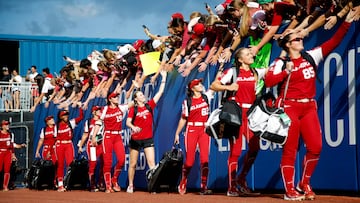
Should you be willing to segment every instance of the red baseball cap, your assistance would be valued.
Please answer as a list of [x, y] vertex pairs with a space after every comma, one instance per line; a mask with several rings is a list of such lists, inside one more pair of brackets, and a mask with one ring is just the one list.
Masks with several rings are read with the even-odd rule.
[[180, 13], [179, 12], [172, 14], [171, 19], [171, 20], [176, 19], [174, 18], [184, 19], [183, 15]]
[[108, 95], [108, 100], [112, 98], [116, 97], [120, 94], [118, 93], [114, 92]]
[[193, 39], [200, 37], [204, 34], [205, 30], [205, 25], [202, 23], [196, 23], [193, 27], [192, 32], [193, 30], [193, 33], [191, 37]]
[[45, 119], [45, 122], [47, 122], [52, 119], [54, 118], [51, 114], [49, 117], [48, 115]]
[[195, 86], [201, 83], [202, 81], [202, 79], [195, 79], [191, 81], [188, 85], [189, 89], [191, 89]]
[[138, 51], [141, 46], [145, 44], [144, 40], [137, 40], [133, 43], [133, 47], [136, 48], [134, 49]]
[[64, 115], [69, 115], [69, 112], [66, 110], [61, 110], [59, 114], [59, 117], [66, 116]]
[[99, 110], [101, 110], [101, 107], [99, 106], [93, 106], [92, 108], [92, 112]]
[[11, 124], [10, 123], [10, 122], [5, 120], [2, 120], [1, 125], [2, 126]]

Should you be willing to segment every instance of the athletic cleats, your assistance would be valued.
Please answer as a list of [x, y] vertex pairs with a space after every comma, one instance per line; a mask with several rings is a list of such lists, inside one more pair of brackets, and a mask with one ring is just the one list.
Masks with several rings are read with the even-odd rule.
[[182, 179], [180, 182], [179, 187], [178, 185], [178, 190], [179, 194], [184, 195], [186, 192], [186, 188], [187, 180], [186, 179]]
[[310, 185], [308, 184], [302, 184], [299, 182], [296, 188], [296, 190], [304, 194], [305, 195], [305, 199], [308, 200], [314, 200], [315, 198], [315, 194], [312, 189]]
[[241, 194], [239, 194], [239, 190], [235, 187], [233, 187], [227, 191], [227, 196], [232, 197], [237, 197]]
[[112, 182], [113, 187], [111, 188], [116, 192], [120, 192], [121, 190], [121, 189], [117, 182]]
[[298, 193], [295, 189], [291, 189], [290, 191], [286, 192], [286, 194], [284, 196], [284, 200], [288, 200], [299, 201], [305, 200], [305, 196], [302, 194]]
[[114, 190], [110, 187], [106, 189], [105, 192], [106, 193], [114, 193]]
[[57, 190], [59, 192], [65, 192], [67, 190], [63, 187], [65, 186], [59, 186]]
[[237, 186], [239, 189], [239, 195], [242, 196], [259, 196], [260, 194], [259, 192], [255, 192], [250, 189], [247, 185], [246, 181], [239, 181], [237, 182]]
[[202, 195], [212, 195], [213, 193], [213, 191], [205, 188], [206, 189], [201, 189], [199, 194]]

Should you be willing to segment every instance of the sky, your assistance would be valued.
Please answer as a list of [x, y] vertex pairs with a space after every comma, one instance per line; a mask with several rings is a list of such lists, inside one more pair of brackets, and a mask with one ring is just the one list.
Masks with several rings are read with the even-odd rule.
[[[142, 25], [146, 25], [152, 34], [167, 35], [166, 25], [170, 21], [171, 15], [176, 12], [182, 13], [187, 21], [191, 12], [196, 11], [206, 13], [204, 1], [198, 0], [11, 0], [0, 0], [0, 34], [9, 34], [39, 36], [58, 36], [73, 37], [96, 38], [135, 39], [148, 39], [143, 30]], [[207, 3], [213, 8], [223, 1], [219, 0], [208, 0]]]

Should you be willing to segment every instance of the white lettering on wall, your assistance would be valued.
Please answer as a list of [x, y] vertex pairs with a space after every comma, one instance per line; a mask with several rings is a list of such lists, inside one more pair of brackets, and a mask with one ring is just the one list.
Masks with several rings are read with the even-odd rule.
[[333, 147], [339, 146], [344, 138], [344, 134], [342, 132], [345, 130], [340, 128], [340, 126], [344, 126], [343, 123], [343, 119], [339, 119], [337, 122], [338, 125], [336, 126], [338, 130], [337, 136], [334, 141], [333, 139], [332, 141], [331, 134], [331, 110], [330, 95], [331, 97], [330, 90], [330, 64], [331, 60], [335, 60], [336, 66], [336, 76], [338, 77], [343, 75], [343, 65], [342, 60], [340, 55], [336, 53], [331, 53], [326, 59], [324, 63], [324, 79], [323, 83], [324, 87], [324, 133], [325, 139], [328, 144]]
[[221, 152], [230, 151], [230, 145], [228, 140], [226, 139], [215, 139], [215, 140], [217, 143], [218, 147], [218, 151]]
[[[138, 160], [136, 166], [136, 170], [145, 170], [146, 166], [146, 160], [145, 155], [143, 151], [142, 150], [139, 154]], [[130, 161], [129, 160], [129, 154], [126, 154], [125, 157], [125, 163], [124, 167], [125, 171], [127, 171], [129, 166]]]
[[352, 145], [356, 145], [356, 134], [357, 136], [356, 127], [356, 122], [355, 124], [356, 118], [356, 68], [356, 60], [356, 56], [360, 51], [360, 47], [357, 48], [357, 53], [355, 53], [355, 49], [353, 49], [349, 50], [348, 61], [348, 67], [349, 65], [348, 72], [348, 85], [349, 105], [349, 144]]
[[[350, 49], [348, 52], [348, 72], [347, 85], [348, 93], [347, 91], [348, 99], [348, 116], [349, 122], [348, 126], [345, 126], [344, 118], [338, 119], [337, 117], [336, 126], [336, 136], [331, 136], [331, 119], [335, 119], [331, 117], [331, 105], [330, 100], [331, 96], [330, 87], [330, 62], [335, 59], [336, 69], [336, 77], [344, 77], [344, 67], [342, 59], [340, 55], [336, 53], [332, 53], [328, 56], [324, 62], [324, 113], [324, 130], [325, 140], [328, 145], [332, 147], [336, 147], [340, 145], [343, 141], [345, 136], [345, 128], [348, 128], [349, 141], [349, 145], [356, 145], [356, 130], [355, 126], [356, 116], [356, 81], [355, 74], [356, 62], [355, 64], [356, 55], [357, 54], [360, 53], [360, 48], [357, 48], [357, 53], [355, 51], [355, 49]], [[335, 140], [331, 139], [334, 138]]]

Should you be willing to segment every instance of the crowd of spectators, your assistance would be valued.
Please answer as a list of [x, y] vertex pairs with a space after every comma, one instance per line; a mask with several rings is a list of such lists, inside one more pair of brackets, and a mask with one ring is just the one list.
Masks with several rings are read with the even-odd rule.
[[[176, 69], [184, 78], [194, 70], [201, 72], [211, 65], [229, 62], [233, 54], [239, 47], [240, 43], [246, 39], [250, 39], [250, 43], [242, 45], [249, 46], [253, 55], [260, 61], [252, 65], [256, 67], [268, 67], [269, 57], [262, 57], [270, 55], [270, 49], [265, 48], [271, 41], [279, 38], [290, 29], [294, 29], [300, 32], [305, 37], [314, 30], [322, 26], [326, 29], [331, 29], [337, 22], [342, 20], [350, 10], [354, 10], [356, 14], [355, 20], [359, 19], [359, 10], [358, 1], [349, 0], [327, 1], [323, 0], [305, 1], [283, 0], [284, 1], [262, 0], [255, 1], [251, 0], [246, 1], [240, 0], [227, 0], [215, 6], [206, 4], [203, 12], [193, 11], [187, 20], [182, 13], [173, 13], [167, 25], [168, 36], [161, 36], [151, 33], [150, 29], [144, 25], [144, 32], [149, 38], [145, 40], [140, 39], [131, 44], [119, 46], [117, 50], [107, 50], [95, 51], [86, 58], [78, 61], [65, 58], [68, 63], [60, 71], [59, 76], [54, 77], [50, 72], [50, 68], [44, 68], [41, 74], [37, 72], [37, 67], [34, 65], [29, 69], [25, 79], [37, 85], [39, 89], [31, 88], [32, 105], [31, 111], [34, 111], [37, 105], [44, 102], [53, 102], [61, 107], [67, 106], [63, 102], [75, 104], [83, 99], [85, 106], [90, 99], [98, 96], [107, 97], [103, 87], [112, 86], [106, 82], [111, 76], [123, 88], [130, 79], [135, 82], [130, 86], [128, 96], [135, 87], [141, 87], [146, 77], [142, 72], [142, 67], [140, 59], [141, 54], [156, 51], [160, 52], [160, 70], [172, 71]], [[7, 111], [14, 109], [20, 109], [20, 89], [15, 86], [22, 81], [15, 68], [10, 76], [8, 67], [3, 67], [2, 81], [12, 83], [8, 88], [2, 88], [2, 100], [0, 106]], [[91, 90], [90, 98], [82, 98], [87, 89]], [[152, 84], [156, 79], [158, 73], [150, 75]], [[288, 23], [284, 30], [279, 31], [280, 26]]]

